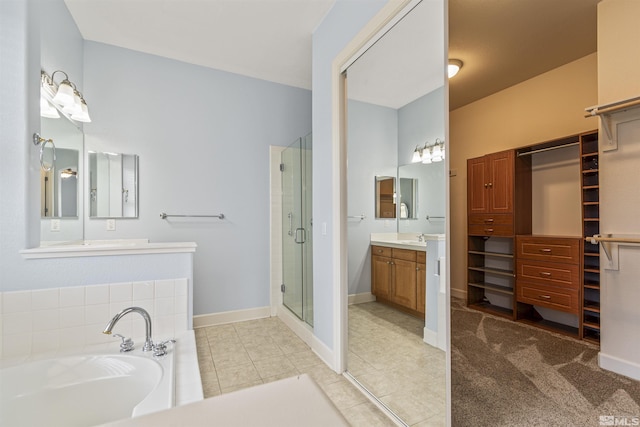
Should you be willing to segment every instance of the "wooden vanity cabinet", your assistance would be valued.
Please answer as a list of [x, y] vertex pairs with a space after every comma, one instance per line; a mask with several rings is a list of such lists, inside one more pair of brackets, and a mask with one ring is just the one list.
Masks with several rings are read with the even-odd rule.
[[[373, 245], [371, 262], [372, 268], [372, 294], [381, 302], [386, 303], [414, 315], [424, 314], [424, 305], [426, 286], [426, 261], [425, 252], [419, 251], [379, 246]], [[421, 304], [417, 303], [420, 298]]]

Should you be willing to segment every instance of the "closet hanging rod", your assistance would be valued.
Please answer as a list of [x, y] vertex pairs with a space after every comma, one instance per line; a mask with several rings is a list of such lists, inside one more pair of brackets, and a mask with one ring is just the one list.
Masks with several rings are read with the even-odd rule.
[[163, 213], [159, 214], [161, 219], [165, 219], [169, 217], [189, 217], [210, 218], [217, 218], [221, 219], [221, 220], [225, 218], [224, 214], [212, 215], [185, 215], [167, 214], [163, 212]]
[[579, 145], [579, 142], [570, 142], [572, 143], [568, 143], [560, 145], [544, 148], [539, 149], [526, 152], [522, 152], [517, 154], [518, 157], [528, 155], [530, 155], [543, 152], [571, 146], [578, 145]]
[[640, 106], [640, 96], [631, 98], [624, 100], [602, 105], [585, 108], [586, 112], [583, 116], [586, 118], [598, 115], [608, 114], [631, 108]]
[[585, 240], [592, 243], [598, 242], [621, 243], [640, 244], [640, 238], [634, 238], [612, 237], [606, 237], [595, 235], [591, 237], [585, 237]]

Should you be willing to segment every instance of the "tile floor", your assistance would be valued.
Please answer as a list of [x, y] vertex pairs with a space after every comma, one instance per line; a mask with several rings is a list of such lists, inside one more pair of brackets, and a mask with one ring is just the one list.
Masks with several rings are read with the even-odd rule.
[[[338, 375], [326, 366], [323, 361], [277, 317], [195, 329], [198, 358], [205, 398], [305, 373], [313, 378], [353, 426], [394, 426], [393, 422], [388, 418], [342, 375]], [[444, 391], [444, 358], [418, 349], [426, 346], [416, 334], [416, 325], [406, 315], [389, 313], [376, 302], [350, 307], [350, 334], [354, 334], [350, 348], [349, 364], [355, 377], [378, 395], [387, 406], [396, 407], [397, 413], [411, 425], [422, 426], [444, 425]], [[441, 361], [442, 381], [435, 375], [433, 367]], [[429, 384], [442, 388], [441, 396]], [[412, 365], [411, 372], [401, 372]], [[391, 374], [393, 379], [385, 378], [385, 373]], [[372, 339], [372, 332], [378, 339]], [[426, 405], [420, 400], [428, 400]]]
[[348, 367], [350, 373], [408, 425], [413, 426], [443, 426], [446, 422], [446, 376], [445, 353], [437, 348], [425, 344], [422, 340], [424, 321], [376, 302], [349, 306], [349, 352]]

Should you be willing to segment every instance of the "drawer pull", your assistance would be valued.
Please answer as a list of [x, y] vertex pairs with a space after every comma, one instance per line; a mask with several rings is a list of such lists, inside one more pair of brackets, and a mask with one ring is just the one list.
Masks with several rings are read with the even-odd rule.
[[378, 249], [378, 253], [382, 253], [384, 251], [382, 249]]
[[552, 250], [548, 248], [547, 248], [540, 249], [540, 252], [545, 253], [551, 253], [552, 251]]
[[494, 231], [494, 229], [490, 228], [485, 228], [484, 230], [485, 232], [489, 232], [490, 233]]
[[550, 277], [551, 275], [551, 273], [549, 272], [540, 272], [539, 274], [542, 276], [546, 277]]
[[551, 299], [551, 296], [547, 295], [539, 295], [539, 298], [544, 299]]
[[494, 221], [494, 219], [492, 218], [488, 218], [483, 221], [486, 223], [493, 223]]

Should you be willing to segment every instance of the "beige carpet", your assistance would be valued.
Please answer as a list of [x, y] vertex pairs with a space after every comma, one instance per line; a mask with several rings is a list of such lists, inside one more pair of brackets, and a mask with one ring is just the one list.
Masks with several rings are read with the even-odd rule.
[[600, 426], [601, 416], [630, 417], [627, 422], [635, 422], [630, 418], [640, 416], [640, 382], [600, 369], [597, 364], [597, 347], [584, 342], [468, 309], [459, 300], [452, 304], [451, 344], [452, 348], [452, 425], [458, 426]]

